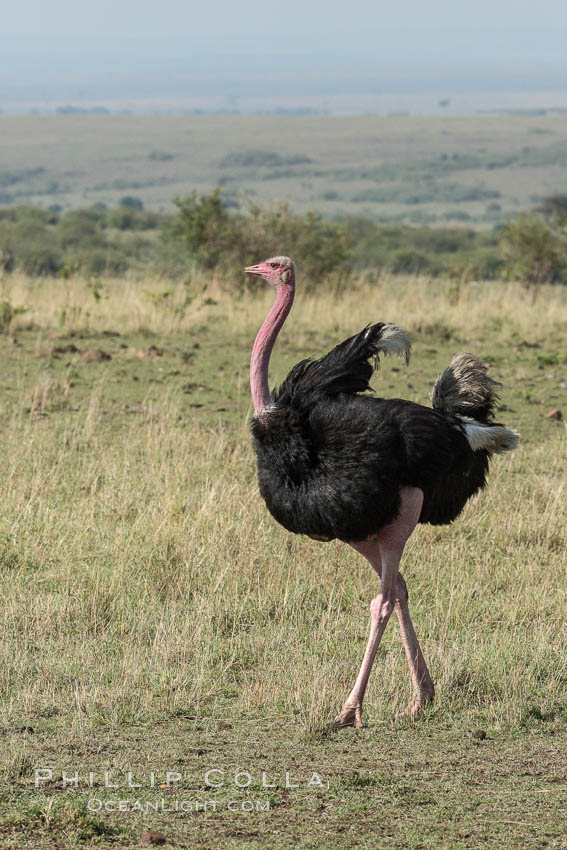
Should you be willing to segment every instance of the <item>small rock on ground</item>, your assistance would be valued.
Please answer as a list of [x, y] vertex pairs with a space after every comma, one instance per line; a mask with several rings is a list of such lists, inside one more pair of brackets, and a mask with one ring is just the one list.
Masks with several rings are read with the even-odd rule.
[[85, 350], [82, 354], [82, 359], [87, 362], [96, 362], [107, 361], [112, 359], [110, 354], [106, 352], [99, 348], [100, 349], [93, 349]]
[[481, 729], [477, 729], [472, 733], [472, 737], [477, 740], [484, 740], [487, 738], [487, 734], [485, 730]]
[[165, 836], [157, 831], [149, 829], [143, 832], [141, 839], [142, 843], [148, 846], [162, 845], [165, 844], [166, 840]]

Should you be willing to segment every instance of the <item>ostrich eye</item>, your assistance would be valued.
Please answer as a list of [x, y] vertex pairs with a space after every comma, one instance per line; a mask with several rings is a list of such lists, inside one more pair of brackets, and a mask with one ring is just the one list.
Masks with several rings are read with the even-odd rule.
[[278, 268], [278, 264], [276, 263], [269, 263], [270, 268], [274, 269]]

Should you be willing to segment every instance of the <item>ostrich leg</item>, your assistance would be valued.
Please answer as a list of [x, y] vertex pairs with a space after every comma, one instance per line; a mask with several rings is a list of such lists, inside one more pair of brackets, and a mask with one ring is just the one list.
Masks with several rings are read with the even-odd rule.
[[362, 703], [374, 659], [382, 636], [395, 604], [395, 594], [397, 566], [389, 566], [380, 560], [380, 549], [377, 542], [377, 535], [353, 547], [366, 556], [373, 567], [381, 576], [381, 589], [379, 595], [371, 601], [370, 607], [371, 615], [370, 634], [360, 670], [354, 686], [341, 711], [335, 720], [335, 725], [339, 727], [346, 726], [362, 727]]
[[413, 688], [413, 696], [408, 707], [397, 715], [398, 718], [405, 716], [415, 717], [423, 705], [434, 700], [434, 686], [425, 661], [409, 614], [408, 595], [405, 581], [399, 572], [397, 578], [397, 588], [395, 609], [400, 625], [403, 643], [410, 671]]
[[362, 726], [362, 704], [373, 662], [381, 639], [392, 611], [396, 608], [402, 630], [402, 635], [414, 686], [421, 693], [420, 683], [426, 691], [429, 684], [433, 688], [409, 615], [405, 582], [398, 578], [398, 569], [405, 544], [418, 522], [423, 501], [423, 492], [417, 488], [403, 487], [401, 491], [401, 506], [397, 518], [377, 534], [371, 536], [364, 541], [351, 544], [360, 554], [364, 555], [381, 578], [380, 594], [371, 603], [371, 620], [370, 635], [358, 677], [352, 690], [335, 722], [337, 726]]

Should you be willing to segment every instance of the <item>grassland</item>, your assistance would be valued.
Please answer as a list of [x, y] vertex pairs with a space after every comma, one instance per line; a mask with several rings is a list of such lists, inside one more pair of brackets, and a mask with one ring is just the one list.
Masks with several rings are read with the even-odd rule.
[[[390, 724], [410, 693], [405, 661], [395, 624], [387, 632], [365, 701], [365, 729], [333, 731], [329, 725], [348, 690], [365, 646], [369, 602], [377, 587], [371, 569], [346, 546], [293, 537], [272, 522], [258, 495], [248, 431], [248, 360], [251, 344], [271, 295], [230, 297], [219, 280], [197, 277], [166, 295], [160, 281], [106, 280], [97, 295], [80, 279], [35, 281], [14, 275], [1, 282], [0, 300], [25, 309], [0, 334], [0, 421], [2, 426], [0, 540], [1, 597], [0, 728], [1, 735], [0, 848], [139, 847], [143, 829], [158, 829], [171, 847], [236, 848], [521, 848], [566, 847], [567, 652], [565, 507], [567, 455], [564, 423], [545, 418], [551, 408], [567, 408], [567, 294], [564, 288], [543, 288], [534, 304], [514, 284], [462, 285], [403, 278], [352, 280], [339, 296], [331, 287], [315, 296], [301, 294], [275, 353], [271, 373], [274, 383], [301, 356], [320, 353], [372, 319], [394, 319], [413, 333], [414, 357], [408, 370], [388, 359], [373, 382], [378, 392], [425, 402], [434, 377], [459, 348], [482, 353], [503, 385], [501, 419], [522, 432], [521, 449], [494, 462], [489, 489], [471, 502], [454, 526], [418, 529], [408, 548], [404, 567], [417, 630], [437, 685], [437, 701], [418, 723]], [[116, 812], [118, 799], [170, 808]], [[224, 786], [210, 789], [204, 778], [208, 769], [223, 770]], [[34, 768], [53, 770], [52, 779], [34, 787]], [[78, 786], [62, 787], [62, 772], [78, 775]], [[233, 776], [249, 771], [250, 786], [236, 787]], [[180, 772], [182, 780], [167, 788], [166, 771]], [[99, 800], [113, 810], [89, 811], [89, 800]], [[182, 800], [201, 809], [174, 812]], [[127, 788], [127, 771], [142, 788]], [[104, 788], [104, 770], [118, 787]], [[322, 784], [307, 786], [316, 771]]]
[[275, 199], [291, 201], [298, 213], [314, 207], [330, 215], [357, 214], [379, 219], [412, 222], [469, 222], [475, 226], [490, 227], [514, 213], [531, 207], [543, 196], [567, 190], [567, 118], [563, 116], [478, 116], [467, 118], [240, 116], [124, 117], [120, 116], [0, 116], [2, 163], [0, 170], [0, 203], [58, 204], [64, 208], [102, 203], [113, 207], [124, 195], [137, 196], [150, 208], [168, 210], [175, 194], [182, 196], [195, 189], [204, 193], [221, 184], [228, 200], [236, 204], [243, 193], [265, 204]]

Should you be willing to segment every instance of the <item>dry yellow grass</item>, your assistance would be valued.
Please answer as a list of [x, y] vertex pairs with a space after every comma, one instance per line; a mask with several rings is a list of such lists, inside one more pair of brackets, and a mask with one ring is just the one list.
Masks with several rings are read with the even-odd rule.
[[[424, 277], [361, 276], [331, 279], [316, 294], [302, 295], [300, 269], [296, 304], [291, 322], [294, 342], [302, 332], [310, 335], [324, 333], [340, 335], [379, 316], [436, 337], [441, 326], [469, 337], [503, 332], [505, 339], [519, 332], [529, 341], [545, 343], [551, 332], [554, 336], [567, 330], [567, 288], [560, 286], [541, 286], [534, 304], [532, 295], [516, 282], [450, 282]], [[15, 307], [25, 307], [29, 312], [15, 321], [15, 328], [32, 323], [35, 328], [102, 331], [113, 327], [126, 334], [146, 329], [159, 334], [191, 331], [214, 315], [216, 320], [228, 321], [233, 331], [254, 330], [262, 321], [272, 297], [268, 287], [258, 293], [233, 296], [222, 277], [197, 274], [176, 285], [157, 279], [105, 279], [100, 287], [100, 301], [94, 300], [92, 284], [82, 279], [32, 279], [18, 273], [0, 279], [0, 299], [7, 299]], [[209, 308], [210, 298], [217, 302], [213, 313]]]

